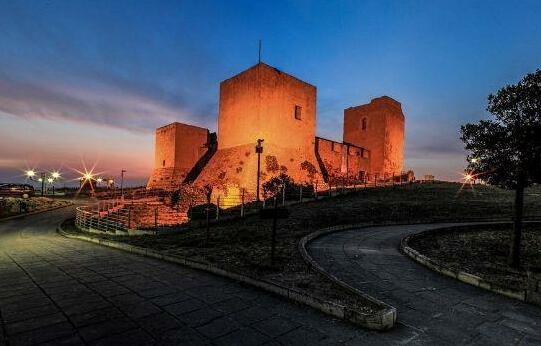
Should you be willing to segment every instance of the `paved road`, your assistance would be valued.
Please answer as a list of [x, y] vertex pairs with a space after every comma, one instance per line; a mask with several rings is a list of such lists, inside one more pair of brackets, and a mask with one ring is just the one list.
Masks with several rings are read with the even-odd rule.
[[309, 250], [315, 260], [344, 281], [396, 307], [401, 328], [386, 334], [391, 336], [406, 329], [413, 336], [408, 341], [415, 344], [485, 344], [490, 345], [541, 344], [541, 308], [530, 305], [495, 294], [457, 281], [433, 272], [402, 255], [398, 249], [400, 241], [406, 235], [437, 227], [439, 225], [413, 225], [409, 226], [375, 227], [348, 231], [331, 234], [318, 239], [310, 244]]
[[371, 332], [329, 317], [309, 308], [292, 304], [283, 299], [229, 280], [191, 269], [146, 258], [80, 241], [63, 238], [55, 233], [56, 224], [74, 212], [69, 208], [0, 223], [0, 345], [45, 344], [191, 344], [249, 344], [390, 344], [410, 340], [414, 334], [402, 326], [391, 334]]

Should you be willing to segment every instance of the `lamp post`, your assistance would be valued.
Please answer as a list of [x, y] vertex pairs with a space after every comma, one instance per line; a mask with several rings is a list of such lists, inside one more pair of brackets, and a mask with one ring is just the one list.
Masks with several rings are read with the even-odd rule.
[[[33, 170], [27, 170], [25, 173], [28, 179], [35, 181], [35, 176], [39, 174], [39, 178], [36, 180], [41, 183], [41, 196], [44, 196], [45, 191], [45, 187], [46, 181], [48, 184], [52, 184], [57, 180], [58, 180], [61, 176], [59, 172], [55, 171], [51, 173], [50, 177], [47, 177], [47, 173], [45, 172], [41, 172], [37, 173]], [[53, 186], [53, 195], [54, 193], [54, 184]]]
[[255, 148], [255, 152], [256, 152], [258, 156], [257, 159], [257, 179], [256, 194], [257, 202], [260, 202], [260, 161], [261, 153], [263, 152], [263, 148], [262, 144], [264, 140], [262, 139], [257, 139], [257, 144]]
[[45, 180], [45, 176], [47, 175], [43, 172], [40, 173], [40, 178], [37, 180], [41, 182], [41, 196], [44, 196]]
[[127, 171], [123, 169], [121, 171], [121, 196], [122, 200], [124, 198], [123, 191], [123, 185], [124, 173]]

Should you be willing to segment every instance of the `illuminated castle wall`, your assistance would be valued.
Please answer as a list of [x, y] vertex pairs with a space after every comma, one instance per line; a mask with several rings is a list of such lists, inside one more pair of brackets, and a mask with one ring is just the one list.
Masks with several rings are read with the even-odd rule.
[[[154, 173], [148, 184], [148, 188], [165, 188], [156, 183], [156, 178], [176, 182], [194, 182], [199, 185], [209, 184], [222, 190], [243, 188], [250, 192], [255, 192], [256, 184], [257, 156], [254, 149], [257, 139], [264, 139], [264, 151], [261, 158], [262, 182], [284, 172], [298, 182], [323, 184], [340, 175], [353, 178], [368, 177], [372, 180], [376, 172], [381, 178], [399, 173], [403, 170], [404, 119], [400, 103], [386, 96], [372, 100], [369, 104], [345, 109], [344, 114], [344, 141], [340, 142], [316, 137], [316, 87], [263, 63], [259, 63], [220, 84], [220, 99], [218, 121], [217, 152], [204, 151], [211, 135], [206, 129], [176, 123], [172, 124], [183, 129], [176, 137], [166, 136], [158, 129], [156, 135], [156, 160]], [[173, 167], [162, 167], [163, 161], [172, 151], [180, 158], [173, 160]], [[178, 171], [186, 172], [187, 167], [197, 162], [200, 168], [182, 176], [174, 173]]]
[[147, 184], [147, 188], [159, 188], [166, 189], [173, 188], [185, 179], [187, 175], [200, 159], [204, 156], [208, 149], [208, 145], [210, 135], [207, 129], [176, 122], [156, 129], [155, 136], [155, 168]]
[[388, 175], [402, 171], [404, 159], [404, 134], [405, 122], [400, 103], [390, 97], [384, 96], [371, 100], [370, 104], [347, 108], [344, 112], [344, 132], [343, 136], [344, 142], [351, 143], [364, 148], [369, 148], [371, 155], [371, 172], [380, 176]]

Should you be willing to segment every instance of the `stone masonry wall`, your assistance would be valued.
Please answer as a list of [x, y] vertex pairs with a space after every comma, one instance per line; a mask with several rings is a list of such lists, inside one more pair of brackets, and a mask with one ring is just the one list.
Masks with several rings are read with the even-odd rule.
[[206, 129], [186, 124], [176, 122], [157, 129], [155, 137], [155, 159], [154, 170], [146, 188], [159, 188], [168, 189], [181, 183], [187, 174], [207, 151], [207, 145], [209, 138], [209, 131]]
[[383, 96], [372, 100], [369, 104], [348, 108], [344, 110], [344, 141], [368, 149], [371, 153], [370, 157], [371, 161], [371, 172], [380, 176], [387, 175], [398, 174], [403, 170], [404, 156], [404, 122], [405, 122], [400, 103], [389, 97]]
[[[220, 100], [218, 124], [218, 150], [248, 144], [255, 144], [258, 138], [264, 139], [264, 143], [291, 149], [313, 151], [316, 125], [316, 87], [278, 70], [264, 63], [260, 63], [233, 77], [220, 83]], [[298, 108], [298, 119], [295, 115], [296, 105]]]
[[320, 163], [323, 163], [325, 171], [331, 176], [338, 176], [354, 178], [359, 178], [361, 171], [367, 174], [370, 170], [370, 165], [369, 152], [362, 148], [345, 143], [341, 143], [318, 137], [316, 137], [316, 146], [317, 154], [321, 159]]

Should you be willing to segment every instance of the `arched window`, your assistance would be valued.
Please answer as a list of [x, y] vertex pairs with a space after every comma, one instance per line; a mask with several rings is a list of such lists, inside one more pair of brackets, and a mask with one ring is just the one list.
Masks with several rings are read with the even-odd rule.
[[365, 117], [366, 118], [362, 118], [361, 123], [361, 128], [362, 130], [366, 130], [367, 128], [367, 118]]

